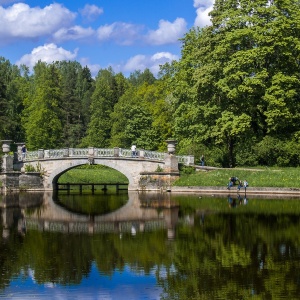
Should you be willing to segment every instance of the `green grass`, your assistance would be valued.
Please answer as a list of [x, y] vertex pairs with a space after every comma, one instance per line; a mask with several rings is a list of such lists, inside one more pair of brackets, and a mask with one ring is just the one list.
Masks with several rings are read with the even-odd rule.
[[242, 180], [246, 179], [249, 183], [249, 187], [255, 186], [256, 187], [289, 187], [300, 188], [300, 168], [263, 168], [259, 169], [221, 169], [206, 171], [198, 171], [191, 174], [185, 174], [181, 173], [180, 179], [173, 184], [176, 186], [226, 186], [230, 177], [235, 176]]
[[65, 173], [59, 178], [58, 182], [61, 183], [128, 183], [128, 180], [125, 175], [115, 170], [105, 166], [99, 165], [84, 165], [70, 170]]

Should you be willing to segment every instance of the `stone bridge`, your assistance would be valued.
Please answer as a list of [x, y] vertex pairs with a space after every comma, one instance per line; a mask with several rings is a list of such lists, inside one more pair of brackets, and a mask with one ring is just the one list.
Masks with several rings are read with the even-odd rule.
[[25, 158], [22, 158], [22, 154], [19, 150], [14, 160], [13, 169], [21, 171], [22, 175], [19, 184], [20, 189], [28, 189], [36, 183], [31, 184], [27, 177], [35, 175], [25, 170], [34, 170], [42, 173], [42, 185], [44, 190], [52, 190], [58, 179], [62, 174], [75, 167], [86, 164], [98, 164], [110, 167], [124, 174], [129, 180], [128, 190], [157, 190], [168, 189], [173, 181], [179, 177], [178, 163], [189, 165], [194, 165], [194, 156], [180, 156], [170, 153], [166, 153], [143, 150], [138, 151], [134, 157], [130, 149], [114, 148], [107, 149], [90, 147], [88, 148], [69, 148], [32, 151], [28, 151]]

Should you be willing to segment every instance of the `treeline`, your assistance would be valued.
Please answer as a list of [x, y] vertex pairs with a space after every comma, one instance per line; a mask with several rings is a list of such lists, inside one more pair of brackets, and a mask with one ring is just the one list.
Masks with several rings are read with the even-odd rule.
[[112, 147], [116, 146], [128, 148], [134, 143], [140, 148], [156, 150], [166, 150], [165, 140], [171, 135], [171, 124], [168, 101], [166, 102], [167, 94], [162, 85], [147, 68], [144, 72], [136, 71], [126, 79], [122, 73], [115, 74], [111, 68], [100, 70], [94, 80], [88, 67], [83, 67], [77, 62], [66, 61], [54, 62], [50, 65], [40, 61], [35, 65], [31, 75], [26, 65], [20, 68], [1, 57], [0, 65], [1, 77], [1, 138], [17, 141], [25, 141], [29, 150], [68, 147]]
[[257, 165], [300, 166], [300, 160], [300, 98], [300, 6], [297, 0], [269, 1], [216, 1], [211, 15], [212, 25], [202, 29], [192, 28], [182, 40], [182, 56], [180, 60], [163, 66], [157, 79], [149, 70], [134, 72], [128, 77], [109, 68], [100, 70], [96, 77], [92, 78], [90, 70], [76, 62], [61, 61], [48, 64], [38, 61], [31, 74], [26, 66], [16, 67], [4, 58], [0, 59], [0, 138], [26, 142], [29, 149], [69, 147], [129, 147], [134, 143], [138, 148], [166, 151], [165, 140], [172, 137], [178, 141], [177, 149], [179, 153], [195, 155], [197, 162], [201, 154], [205, 155], [207, 164], [220, 166]]

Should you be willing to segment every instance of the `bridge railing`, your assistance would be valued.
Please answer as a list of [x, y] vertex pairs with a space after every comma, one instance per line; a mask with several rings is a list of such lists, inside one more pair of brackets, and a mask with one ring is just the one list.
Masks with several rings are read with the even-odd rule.
[[[38, 151], [27, 151], [25, 161], [50, 158], [51, 159], [60, 159], [66, 157], [112, 157], [112, 158], [116, 157], [131, 158], [132, 156], [132, 152], [130, 149], [116, 148], [96, 148], [91, 147], [87, 148], [74, 148], [52, 149], [45, 150], [40, 148]], [[164, 161], [167, 154], [163, 152], [150, 151], [146, 150], [139, 150], [136, 157], [147, 159], [160, 161]], [[194, 165], [194, 156], [177, 156], [178, 162], [187, 165]]]
[[44, 150], [44, 158], [60, 158], [64, 157], [64, 149], [52, 149], [48, 150]]
[[97, 157], [114, 157], [114, 149], [112, 148], [104, 149], [106, 148], [95, 148], [94, 151], [94, 156]]
[[27, 151], [26, 154], [25, 160], [34, 160], [39, 158], [38, 155], [38, 151]]
[[[80, 157], [84, 157], [88, 156], [89, 152], [89, 148], [66, 148], [65, 151], [65, 156], [66, 156], [75, 157], [73, 156]], [[69, 150], [68, 152], [66, 151]]]
[[150, 159], [162, 161], [165, 159], [166, 153], [160, 152], [150, 151], [144, 150], [144, 157], [148, 159]]

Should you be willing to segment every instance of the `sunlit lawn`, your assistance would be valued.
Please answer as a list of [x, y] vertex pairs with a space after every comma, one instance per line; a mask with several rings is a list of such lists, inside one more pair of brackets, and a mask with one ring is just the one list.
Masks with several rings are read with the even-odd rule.
[[246, 179], [248, 181], [250, 188], [251, 186], [262, 187], [291, 187], [300, 188], [300, 168], [262, 168], [260, 169], [222, 169], [206, 171], [198, 171], [193, 174], [181, 174], [180, 179], [176, 181], [174, 185], [179, 186], [226, 186], [228, 182], [229, 177], [235, 176], [242, 180]]
[[100, 165], [94, 165], [90, 166], [86, 165], [84, 166], [75, 168], [68, 171], [61, 176], [58, 181], [60, 183], [128, 183], [128, 180], [125, 175], [113, 169]]

